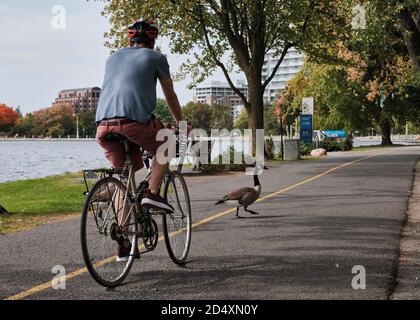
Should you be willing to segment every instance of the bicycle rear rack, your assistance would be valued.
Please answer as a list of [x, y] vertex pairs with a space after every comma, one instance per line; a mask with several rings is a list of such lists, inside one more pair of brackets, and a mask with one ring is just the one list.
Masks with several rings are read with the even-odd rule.
[[103, 168], [101, 169], [100, 169], [83, 170], [83, 177], [84, 183], [86, 187], [86, 192], [83, 194], [86, 196], [88, 195], [91, 189], [95, 183], [104, 178], [108, 176], [109, 177], [116, 175], [122, 176], [126, 170], [122, 169], [107, 169]]

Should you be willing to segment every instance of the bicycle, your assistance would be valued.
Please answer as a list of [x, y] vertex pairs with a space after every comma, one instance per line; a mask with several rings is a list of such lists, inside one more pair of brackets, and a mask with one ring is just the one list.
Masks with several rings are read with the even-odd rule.
[[[174, 213], [170, 214], [161, 211], [142, 208], [141, 201], [151, 177], [150, 157], [140, 149], [148, 173], [137, 188], [129, 144], [128, 140], [123, 136], [116, 134], [108, 134], [107, 140], [124, 144], [126, 159], [124, 169], [102, 169], [85, 171], [85, 182], [87, 187], [86, 198], [81, 220], [81, 242], [83, 257], [88, 271], [95, 281], [102, 286], [110, 288], [115, 287], [122, 283], [128, 275], [133, 265], [135, 259], [146, 253], [156, 249], [159, 239], [159, 230], [154, 216], [162, 215], [163, 234], [168, 253], [173, 262], [178, 265], [182, 265], [186, 263], [191, 243], [191, 234], [192, 224], [190, 199], [186, 183], [181, 173], [183, 162], [183, 158], [175, 171], [168, 170], [163, 181], [164, 191], [163, 196], [174, 209]], [[116, 262], [115, 250], [118, 244], [124, 243], [127, 239], [131, 242], [131, 251], [127, 263]], [[88, 172], [98, 174], [101, 178], [90, 190], [86, 181]], [[177, 143], [178, 150], [183, 148]], [[139, 237], [143, 243], [139, 246]], [[138, 251], [144, 249], [143, 253]]]

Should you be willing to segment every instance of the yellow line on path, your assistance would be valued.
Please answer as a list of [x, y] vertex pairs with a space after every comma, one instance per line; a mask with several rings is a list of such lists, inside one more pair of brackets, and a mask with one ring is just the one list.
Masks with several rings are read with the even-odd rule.
[[[261, 202], [287, 192], [294, 189], [311, 182], [331, 173], [340, 169], [362, 161], [370, 159], [377, 156], [389, 153], [389, 151], [387, 152], [379, 153], [346, 163], [333, 168], [326, 171], [320, 174], [307, 179], [278, 191], [267, 195], [259, 199], [257, 202]], [[37, 293], [43, 291], [52, 287], [52, 282], [50, 281], [43, 284], [39, 285], [15, 295], [9, 297], [4, 300], [20, 300]], [[216, 214], [202, 220], [192, 225], [192, 228], [196, 228], [207, 223], [225, 216], [231, 213], [236, 212], [236, 207]], [[64, 276], [66, 281], [88, 272], [87, 268], [82, 268]], [[115, 257], [111, 257], [95, 263], [95, 266], [101, 266], [111, 262], [115, 259]], [[179, 230], [170, 234], [169, 236], [172, 237], [179, 233]], [[160, 236], [159, 241], [161, 241], [165, 238], [161, 237]], [[142, 244], [139, 248], [140, 249], [144, 247]]]

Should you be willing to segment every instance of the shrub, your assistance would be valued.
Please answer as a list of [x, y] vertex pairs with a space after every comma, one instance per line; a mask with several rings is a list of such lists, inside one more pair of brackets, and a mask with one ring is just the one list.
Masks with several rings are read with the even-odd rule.
[[272, 138], [270, 138], [265, 140], [265, 154], [266, 160], [270, 160], [274, 159], [274, 142]]
[[353, 137], [350, 133], [346, 138], [343, 143], [344, 143], [344, 151], [351, 151], [353, 148]]
[[312, 151], [312, 147], [310, 143], [306, 143], [301, 141], [300, 145], [301, 147], [301, 155], [304, 156], [310, 155], [311, 151]]
[[332, 140], [325, 140], [320, 143], [320, 148], [322, 148], [329, 152], [343, 151], [344, 145], [338, 141]]
[[320, 143], [320, 148], [324, 149], [328, 152], [344, 151], [348, 151], [352, 150], [353, 146], [353, 140], [351, 136], [350, 136], [343, 140], [325, 140]]
[[[213, 164], [212, 163], [208, 164], [201, 164], [200, 169], [202, 173], [208, 174], [212, 174], [224, 172], [235, 171], [241, 171], [239, 172], [245, 171], [246, 167], [245, 158], [242, 152], [236, 152], [234, 148], [230, 147], [223, 155], [219, 155], [217, 163]], [[241, 157], [243, 163], [239, 164], [234, 164], [235, 157]], [[230, 156], [230, 164], [223, 164], [223, 158], [229, 156]]]

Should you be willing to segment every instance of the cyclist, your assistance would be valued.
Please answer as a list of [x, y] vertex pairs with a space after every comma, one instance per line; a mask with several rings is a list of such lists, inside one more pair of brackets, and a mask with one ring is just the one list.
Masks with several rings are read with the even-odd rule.
[[[154, 50], [156, 40], [159, 34], [158, 26], [154, 21], [142, 19], [129, 26], [128, 31], [130, 46], [119, 50], [107, 59], [105, 74], [102, 91], [97, 110], [96, 121], [98, 126], [96, 138], [114, 168], [123, 168], [126, 159], [124, 147], [121, 143], [106, 141], [107, 133], [116, 133], [124, 136], [130, 141], [132, 151], [136, 145], [141, 147], [155, 156], [158, 149], [164, 142], [157, 141], [156, 137], [159, 130], [163, 128], [162, 123], [153, 117], [157, 99], [156, 88], [158, 78], [159, 80], [171, 113], [177, 125], [182, 119], [180, 104], [174, 89], [167, 60], [164, 55]], [[170, 214], [174, 210], [160, 194], [160, 186], [164, 176], [168, 169], [169, 163], [161, 164], [155, 158], [152, 164], [152, 174], [149, 188], [145, 193], [142, 203], [142, 207], [164, 210]], [[139, 152], [132, 154], [135, 172], [140, 170], [144, 165]], [[125, 248], [119, 248], [119, 257], [123, 261], [130, 247], [128, 242]]]

